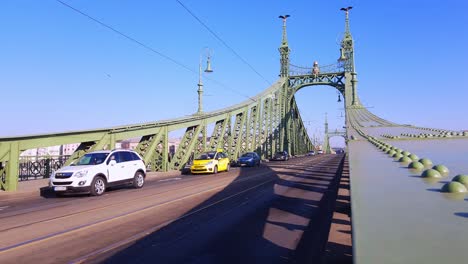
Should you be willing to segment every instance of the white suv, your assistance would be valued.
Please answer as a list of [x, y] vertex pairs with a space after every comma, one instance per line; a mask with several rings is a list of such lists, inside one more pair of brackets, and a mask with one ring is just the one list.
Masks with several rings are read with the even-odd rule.
[[141, 157], [135, 151], [122, 149], [120, 150], [108, 150], [89, 152], [70, 165], [62, 168], [52, 173], [49, 185], [58, 195], [67, 192], [84, 192], [89, 193], [94, 196], [102, 195], [105, 191], [106, 187], [111, 186], [125, 184], [130, 184], [137, 188], [143, 187], [145, 181], [146, 173], [145, 165]]

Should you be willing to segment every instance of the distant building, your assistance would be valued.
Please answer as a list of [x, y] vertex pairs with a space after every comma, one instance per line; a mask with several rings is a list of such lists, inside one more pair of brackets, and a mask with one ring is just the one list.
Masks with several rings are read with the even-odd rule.
[[68, 155], [72, 155], [75, 150], [77, 149], [80, 144], [81, 143], [76, 143], [72, 144], [68, 144], [55, 146], [32, 149], [29, 149], [21, 153], [20, 156], [55, 156]]
[[[48, 147], [30, 149], [26, 150], [21, 153], [20, 156], [32, 156], [36, 157], [43, 156], [61, 156], [63, 155], [68, 156], [73, 154], [78, 147], [79, 147], [80, 143], [76, 143], [72, 144], [68, 144]], [[124, 140], [115, 144], [115, 148], [131, 149], [134, 150], [138, 145], [140, 141], [140, 138], [134, 138], [132, 139]], [[181, 139], [181, 138], [168, 139], [168, 145], [169, 155], [172, 157], [178, 149]]]

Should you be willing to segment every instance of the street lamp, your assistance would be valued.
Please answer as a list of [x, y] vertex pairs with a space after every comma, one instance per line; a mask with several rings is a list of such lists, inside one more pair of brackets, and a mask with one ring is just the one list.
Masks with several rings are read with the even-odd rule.
[[[202, 68], [203, 50], [200, 54], [199, 67], [199, 74], [198, 91], [197, 89], [198, 95], [198, 110], [196, 114], [201, 114], [203, 113], [202, 104], [203, 88], [202, 77]], [[211, 68], [211, 51], [207, 48], [205, 48], [207, 60], [207, 66], [204, 72], [209, 73], [214, 72]]]

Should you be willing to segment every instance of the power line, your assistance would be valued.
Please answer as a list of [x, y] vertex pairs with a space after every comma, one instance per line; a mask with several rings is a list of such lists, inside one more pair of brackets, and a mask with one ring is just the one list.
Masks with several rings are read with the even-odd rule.
[[78, 9], [60, 0], [55, 0], [58, 2], [76, 12], [101, 25], [122, 36], [134, 42], [148, 50], [184, 68], [187, 70], [197, 74], [197, 72], [172, 58], [158, 51], [139, 41], [134, 38], [129, 36], [118, 30], [94, 18]]
[[193, 17], [204, 27], [217, 39], [226, 47], [236, 56], [252, 70], [260, 77], [270, 85], [273, 85], [262, 75], [249, 63], [242, 57], [232, 48], [222, 39], [212, 30], [199, 18], [190, 10], [182, 3], [178, 0], [175, 0]]
[[[111, 26], [106, 24], [91, 16], [61, 0], [55, 0], [58, 2], [68, 8], [80, 14], [93, 21], [127, 39], [160, 56], [193, 73], [198, 75], [198, 72], [194, 70], [172, 58], [164, 54], [145, 44], [126, 34], [116, 29]], [[220, 82], [208, 77], [204, 77], [207, 79], [212, 81], [220, 86], [225, 88], [237, 94], [247, 98], [253, 101], [256, 101], [249, 96], [241, 93], [236, 90], [227, 86]]]

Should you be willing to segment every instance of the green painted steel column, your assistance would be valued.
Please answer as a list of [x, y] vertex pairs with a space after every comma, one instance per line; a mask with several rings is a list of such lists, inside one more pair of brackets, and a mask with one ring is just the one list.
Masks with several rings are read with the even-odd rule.
[[168, 162], [169, 149], [168, 140], [168, 127], [166, 126], [162, 129], [163, 137], [163, 142], [162, 165], [162, 171], [168, 171]]
[[287, 88], [289, 83], [287, 80], [284, 85], [283, 84], [280, 90], [280, 107], [281, 105], [280, 114], [280, 146], [281, 150], [285, 150], [286, 149], [286, 145], [285, 145], [287, 141], [286, 136], [287, 138], [286, 127], [286, 106], [287, 102], [289, 102], [287, 95]]
[[113, 133], [110, 134], [109, 143], [109, 150], [115, 149], [116, 140], [115, 138], [115, 134]]
[[9, 191], [15, 191], [17, 190], [19, 175], [19, 143], [18, 141], [14, 141], [10, 143], [9, 159], [7, 164], [6, 173], [6, 190]]
[[224, 150], [225, 142], [225, 136], [227, 129], [228, 124], [230, 124], [230, 115], [226, 115], [225, 119], [224, 120], [222, 125], [222, 129], [219, 140], [218, 141], [218, 145], [217, 143], [215, 151], [216, 150], [219, 148], [223, 148]]
[[205, 118], [202, 122], [202, 152], [204, 151], [208, 151], [207, 142], [207, 125], [206, 120]]
[[286, 21], [289, 16], [290, 15], [284, 15], [286, 16], [281, 16], [279, 17], [283, 19], [283, 21], [282, 40], [281, 45], [279, 48], [280, 56], [281, 54], [280, 61], [280, 66], [281, 64], [280, 71], [280, 76], [283, 77], [287, 77], [289, 74], [289, 56], [290, 50], [288, 45], [286, 29]]
[[325, 116], [325, 129], [324, 140], [323, 149], [324, 153], [328, 154], [332, 153], [331, 152], [329, 144], [328, 123], [327, 117], [327, 113]]

